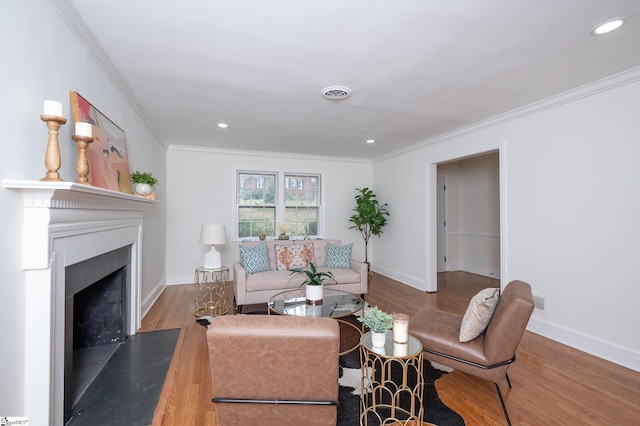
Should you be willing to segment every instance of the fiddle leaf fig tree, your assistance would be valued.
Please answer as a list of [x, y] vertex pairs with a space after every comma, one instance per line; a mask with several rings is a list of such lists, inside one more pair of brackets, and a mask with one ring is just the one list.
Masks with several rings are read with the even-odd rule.
[[379, 236], [382, 232], [382, 228], [386, 225], [389, 214], [386, 203], [382, 204], [378, 201], [374, 192], [368, 188], [356, 188], [359, 193], [355, 196], [356, 206], [353, 210], [355, 213], [350, 217], [349, 221], [354, 224], [348, 229], [356, 229], [360, 231], [365, 243], [365, 262], [368, 262], [368, 243], [371, 235]]

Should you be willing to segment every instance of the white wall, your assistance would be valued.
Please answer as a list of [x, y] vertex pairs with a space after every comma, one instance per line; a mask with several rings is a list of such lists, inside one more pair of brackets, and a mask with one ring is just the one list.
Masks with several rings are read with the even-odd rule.
[[[640, 199], [638, 195], [640, 147], [638, 140], [640, 125], [637, 114], [640, 103], [640, 72], [636, 70], [627, 74], [625, 85], [619, 76], [611, 79], [611, 89], [591, 93], [585, 88], [561, 97], [554, 107], [553, 99], [539, 104], [539, 108], [492, 124], [478, 125], [475, 129], [448, 136], [415, 150], [378, 161], [373, 166], [374, 184], [393, 211], [388, 232], [391, 243], [374, 247], [376, 261], [383, 262], [391, 277], [411, 276], [417, 288], [426, 288], [433, 284], [435, 262], [423, 262], [435, 236], [435, 227], [431, 226], [432, 208], [427, 200], [434, 200], [435, 163], [500, 148], [502, 239], [502, 285], [516, 278], [532, 283], [534, 293], [548, 297], [548, 310], [546, 314], [535, 312], [529, 325], [531, 330], [640, 371], [640, 341], [636, 326], [640, 323], [640, 275], [637, 264], [640, 253]], [[426, 194], [418, 194], [402, 182], [423, 182], [427, 182]], [[608, 82], [599, 82], [594, 88], [605, 89]], [[430, 222], [424, 227], [423, 217]], [[401, 242], [404, 250], [397, 250]]]
[[[0, 4], [0, 37], [3, 41], [0, 85], [3, 98], [0, 108], [2, 120], [2, 154], [0, 158], [0, 179], [38, 180], [45, 175], [44, 158], [47, 141], [47, 127], [39, 118], [42, 113], [44, 99], [62, 101], [67, 122], [60, 131], [61, 177], [67, 181], [76, 181], [75, 164], [77, 159], [74, 142], [71, 138], [73, 126], [69, 96], [71, 90], [78, 91], [126, 132], [130, 167], [151, 170], [162, 182], [166, 180], [166, 152], [83, 45], [69, 29], [49, 2], [38, 0], [6, 0]], [[22, 223], [23, 206], [20, 194], [0, 187], [0, 240], [2, 244], [0, 266], [3, 276], [0, 292], [1, 307], [0, 312], [0, 340], [2, 344], [0, 357], [0, 416], [29, 416], [24, 411], [24, 364], [25, 352], [24, 329], [25, 316], [39, 315], [26, 307], [21, 265]], [[143, 249], [143, 281], [142, 296], [143, 301], [164, 281], [165, 203], [146, 207]], [[160, 185], [158, 199], [165, 199], [166, 186]]]
[[216, 248], [221, 252], [222, 264], [231, 267], [233, 260], [239, 259], [238, 241], [232, 240], [236, 234], [235, 187], [237, 170], [279, 171], [281, 177], [284, 172], [318, 173], [322, 175], [322, 202], [324, 210], [325, 226], [324, 237], [340, 239], [344, 243], [354, 242], [353, 258], [364, 260], [364, 243], [358, 231], [348, 229], [350, 225], [349, 218], [355, 205], [356, 188], [371, 186], [371, 162], [330, 158], [292, 156], [261, 153], [219, 151], [171, 146], [168, 152], [168, 165], [167, 258], [167, 280], [169, 284], [192, 283], [195, 268], [202, 265], [205, 252], [208, 248], [199, 244], [200, 224], [225, 224], [227, 228], [227, 244]]
[[460, 270], [498, 278], [500, 273], [500, 216], [499, 157], [497, 152], [486, 154], [438, 165], [438, 176], [445, 176], [447, 180], [447, 236], [448, 240], [447, 261], [447, 270]]

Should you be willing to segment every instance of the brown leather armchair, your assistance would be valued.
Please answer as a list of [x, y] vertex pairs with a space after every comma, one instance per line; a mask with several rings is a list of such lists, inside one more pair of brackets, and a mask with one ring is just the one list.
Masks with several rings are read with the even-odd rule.
[[521, 281], [512, 281], [506, 286], [499, 299], [492, 317], [485, 331], [476, 338], [466, 343], [459, 342], [459, 335], [462, 316], [429, 307], [424, 308], [411, 318], [409, 328], [410, 333], [418, 338], [423, 344], [425, 358], [453, 368], [494, 382], [505, 416], [507, 424], [511, 424], [498, 382], [506, 378], [510, 388], [511, 383], [507, 374], [508, 367], [516, 360], [516, 351], [534, 308], [534, 303], [530, 285]]
[[267, 425], [336, 425], [337, 418], [339, 362], [339, 325], [334, 319], [285, 316], [238, 315], [219, 317], [213, 320], [207, 332], [213, 391], [218, 426]]

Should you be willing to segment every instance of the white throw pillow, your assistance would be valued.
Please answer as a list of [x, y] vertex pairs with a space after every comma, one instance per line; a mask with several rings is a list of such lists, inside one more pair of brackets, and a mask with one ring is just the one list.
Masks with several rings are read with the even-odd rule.
[[500, 288], [486, 288], [477, 293], [471, 300], [462, 320], [459, 336], [459, 342], [468, 342], [476, 338], [485, 330], [489, 323], [496, 307], [500, 293]]

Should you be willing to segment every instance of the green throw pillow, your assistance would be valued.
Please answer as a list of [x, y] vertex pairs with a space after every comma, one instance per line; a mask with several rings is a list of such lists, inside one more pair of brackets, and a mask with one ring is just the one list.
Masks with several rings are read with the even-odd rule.
[[354, 243], [346, 244], [348, 245], [334, 245], [330, 243], [327, 243], [326, 250], [326, 254], [325, 267], [330, 268], [341, 268], [348, 269], [352, 266], [350, 264], [351, 260], [351, 254]]
[[270, 270], [266, 244], [264, 242], [260, 242], [257, 246], [250, 248], [243, 245], [240, 245], [241, 262], [243, 267], [249, 275], [250, 274]]

